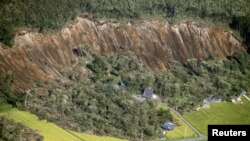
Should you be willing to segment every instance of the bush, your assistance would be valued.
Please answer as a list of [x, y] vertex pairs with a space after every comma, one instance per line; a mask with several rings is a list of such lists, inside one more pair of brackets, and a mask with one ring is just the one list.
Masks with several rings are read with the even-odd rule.
[[13, 88], [14, 78], [12, 74], [12, 72], [8, 72], [6, 73], [0, 72], [0, 99], [1, 99], [11, 104], [15, 105], [17, 101], [17, 99], [13, 94]]
[[0, 140], [9, 141], [42, 141], [43, 139], [43, 137], [39, 135], [30, 129], [18, 123], [16, 123], [3, 117], [0, 117]]

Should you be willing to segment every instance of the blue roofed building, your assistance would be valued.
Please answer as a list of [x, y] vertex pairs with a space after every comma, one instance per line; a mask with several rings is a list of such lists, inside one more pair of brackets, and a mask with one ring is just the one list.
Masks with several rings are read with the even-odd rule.
[[150, 87], [149, 87], [145, 89], [144, 90], [142, 97], [149, 99], [152, 99], [153, 97], [153, 89]]
[[174, 130], [174, 124], [170, 122], [164, 122], [161, 127], [166, 130], [170, 131]]
[[211, 103], [217, 102], [221, 102], [222, 101], [222, 97], [218, 95], [212, 96], [212, 95], [203, 100], [203, 106], [204, 108], [208, 108]]

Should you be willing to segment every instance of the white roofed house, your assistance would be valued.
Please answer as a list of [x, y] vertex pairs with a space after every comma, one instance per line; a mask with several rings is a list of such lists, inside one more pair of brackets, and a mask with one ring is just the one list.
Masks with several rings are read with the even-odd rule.
[[230, 96], [230, 99], [233, 103], [238, 104], [238, 103], [242, 104], [243, 102], [241, 98], [241, 96]]

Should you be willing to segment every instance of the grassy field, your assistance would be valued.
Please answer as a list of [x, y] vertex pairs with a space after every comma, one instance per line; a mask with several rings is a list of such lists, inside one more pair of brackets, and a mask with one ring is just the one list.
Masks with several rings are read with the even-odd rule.
[[173, 116], [175, 119], [176, 120], [177, 120], [180, 125], [181, 126], [176, 126], [173, 131], [167, 132], [167, 138], [171, 140], [174, 139], [187, 138], [191, 138], [196, 136], [195, 132], [184, 123], [178, 116], [171, 112]]
[[21, 123], [26, 126], [36, 131], [41, 135], [43, 136], [45, 141], [122, 141], [122, 139], [114, 138], [110, 137], [98, 136], [81, 133], [74, 132], [63, 129], [52, 123], [48, 122], [45, 120], [39, 120], [37, 116], [28, 112], [17, 110], [19, 109], [12, 109], [10, 106], [6, 105], [0, 105], [0, 115]]
[[10, 105], [5, 104], [1, 104], [1, 100], [0, 103], [0, 114], [10, 111], [12, 108], [12, 106]]
[[196, 127], [201, 133], [206, 134], [207, 134], [207, 125], [210, 124], [250, 124], [250, 102], [249, 102], [245, 100], [244, 103], [245, 104], [234, 104], [230, 102], [224, 102], [211, 104], [210, 108], [208, 109], [202, 109], [198, 111], [188, 113], [184, 114], [184, 117]]
[[[179, 126], [176, 126], [173, 131], [171, 131], [167, 132], [167, 139], [174, 140], [174, 139], [189, 138], [195, 137], [195, 135], [196, 135], [194, 131], [185, 124], [178, 116], [171, 112], [171, 113], [176, 121], [179, 123]], [[159, 104], [158, 106], [157, 104], [157, 109], [168, 109], [167, 105], [165, 104]]]

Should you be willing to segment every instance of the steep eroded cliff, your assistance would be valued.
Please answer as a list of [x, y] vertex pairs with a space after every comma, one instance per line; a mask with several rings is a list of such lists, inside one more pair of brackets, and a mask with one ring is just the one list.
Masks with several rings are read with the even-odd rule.
[[0, 69], [3, 71], [12, 71], [15, 77], [15, 92], [17, 93], [31, 87], [30, 83], [33, 80], [40, 80], [45, 81], [51, 78], [54, 79], [61, 76], [61, 72], [64, 66], [72, 66], [77, 62], [77, 58], [74, 54], [72, 50], [82, 44], [89, 44], [97, 55], [106, 54], [113, 52], [118, 53], [122, 53], [125, 51], [132, 51], [138, 58], [142, 59], [145, 64], [155, 71], [163, 70], [169, 68], [171, 60], [177, 60], [184, 63], [189, 59], [192, 58], [204, 59], [209, 57], [222, 58], [231, 55], [238, 50], [243, 50], [239, 41], [233, 37], [231, 33], [220, 29], [200, 27], [194, 23], [188, 22], [173, 26], [169, 25], [168, 23], [156, 21], [148, 21], [135, 24], [127, 23], [127, 24], [103, 22], [97, 22], [78, 17], [74, 22], [72, 22], [66, 27], [52, 35], [45, 35], [41, 33], [37, 33], [31, 32], [16, 36], [14, 46], [10, 49], [4, 49], [0, 48]]

